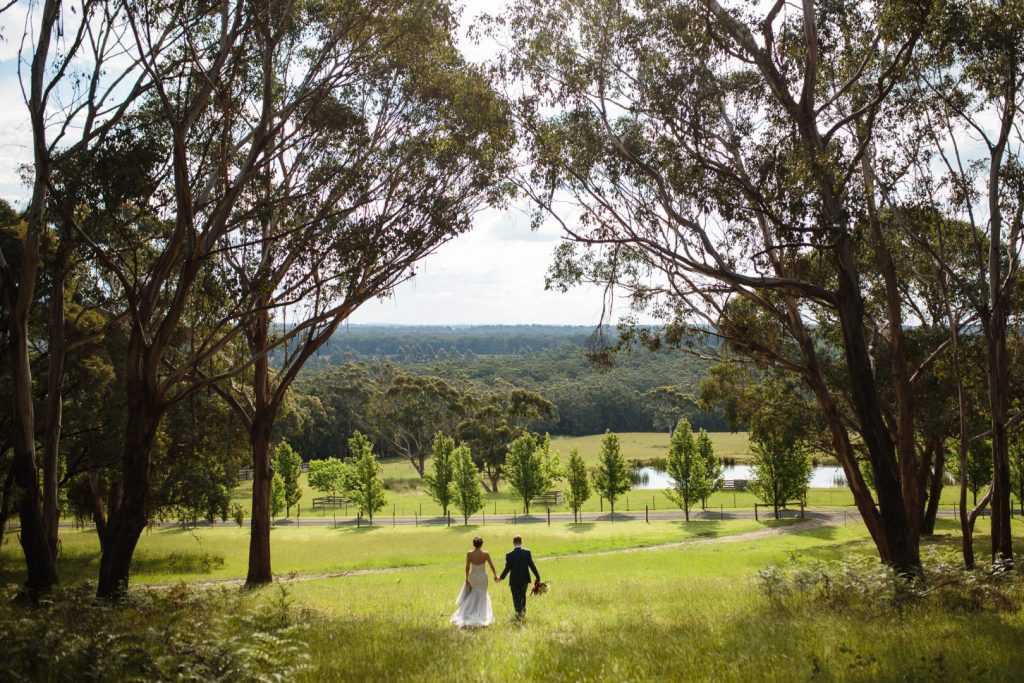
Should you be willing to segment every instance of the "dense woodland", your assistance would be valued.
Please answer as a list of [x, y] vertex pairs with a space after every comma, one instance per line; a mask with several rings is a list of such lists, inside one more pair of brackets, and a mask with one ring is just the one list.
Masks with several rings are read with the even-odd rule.
[[387, 377], [390, 371], [440, 379], [466, 394], [516, 388], [532, 391], [555, 405], [552, 415], [532, 425], [537, 431], [560, 435], [598, 434], [609, 428], [617, 432], [669, 430], [680, 416], [686, 416], [694, 427], [716, 431], [745, 428], [745, 422], [729, 426], [717, 407], [706, 413], [698, 404], [699, 383], [712, 363], [695, 352], [669, 351], [654, 353], [641, 349], [619, 354], [612, 367], [598, 367], [589, 359], [585, 342], [593, 333], [592, 328], [570, 327], [545, 329], [528, 326], [450, 328], [355, 327], [333, 337], [328, 352], [310, 362], [289, 396], [296, 411], [290, 414], [287, 438], [308, 459], [344, 453], [344, 442], [354, 429], [374, 432], [360, 406], [370, 398], [376, 378]]

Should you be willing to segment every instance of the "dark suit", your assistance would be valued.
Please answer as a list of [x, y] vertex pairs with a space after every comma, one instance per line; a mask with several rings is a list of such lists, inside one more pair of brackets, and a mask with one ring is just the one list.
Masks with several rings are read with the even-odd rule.
[[516, 613], [520, 615], [525, 614], [526, 604], [526, 590], [530, 583], [530, 570], [539, 582], [540, 576], [529, 550], [519, 546], [506, 554], [506, 565], [500, 576], [501, 581], [509, 574], [509, 584]]

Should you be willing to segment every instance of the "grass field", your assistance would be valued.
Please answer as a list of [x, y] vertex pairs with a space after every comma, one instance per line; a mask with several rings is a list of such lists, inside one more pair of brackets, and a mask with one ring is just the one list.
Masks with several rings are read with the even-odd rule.
[[[665, 432], [631, 432], [618, 434], [622, 456], [628, 460], [648, 460], [652, 458], [666, 458], [669, 445], [669, 434]], [[751, 457], [748, 434], [744, 432], [731, 433], [727, 432], [713, 432], [709, 434], [717, 457], [734, 459], [740, 462], [748, 462]], [[586, 436], [562, 436], [552, 437], [552, 447], [562, 454], [563, 459], [567, 458], [570, 449], [574, 447], [578, 448], [581, 456], [588, 465], [596, 466], [601, 445], [604, 435], [588, 435]]]
[[[756, 574], [768, 565], [788, 563], [793, 556], [826, 560], [873, 553], [862, 525], [821, 527], [752, 540], [725, 540], [634, 553], [627, 548], [689, 538], [731, 535], [769, 526], [747, 520], [734, 522], [658, 523], [460, 527], [351, 529], [278, 527], [273, 534], [276, 575], [298, 572], [300, 579], [284, 585], [295, 606], [310, 666], [300, 680], [639, 681], [651, 680], [778, 681], [877, 681], [1014, 681], [1024, 665], [1024, 617], [1018, 606], [1001, 610], [943, 609], [935, 602], [879, 612], [827, 609], [810, 602], [776, 606], [756, 589]], [[462, 577], [462, 558], [471, 534], [483, 534], [487, 548], [500, 557], [514, 531], [522, 531], [552, 592], [530, 600], [527, 621], [513, 621], [510, 596], [505, 585], [490, 588], [497, 622], [486, 630], [458, 631], [447, 624]], [[246, 536], [243, 530], [220, 528], [196, 531], [158, 530], [146, 534], [139, 545], [140, 562], [134, 585], [242, 577]], [[66, 583], [95, 575], [95, 539], [90, 532], [63, 533], [62, 574]], [[175, 559], [206, 554], [222, 555], [225, 564], [210, 571], [170, 571]], [[17, 544], [9, 541], [0, 550], [0, 580], [21, 580]], [[938, 534], [927, 545], [957, 547], [956, 528], [943, 519]], [[371, 567], [389, 570], [321, 579], [316, 574]], [[274, 601], [277, 590], [252, 593], [246, 601]], [[987, 538], [978, 537], [979, 555], [984, 557]], [[618, 549], [611, 554], [581, 555], [576, 553]]]

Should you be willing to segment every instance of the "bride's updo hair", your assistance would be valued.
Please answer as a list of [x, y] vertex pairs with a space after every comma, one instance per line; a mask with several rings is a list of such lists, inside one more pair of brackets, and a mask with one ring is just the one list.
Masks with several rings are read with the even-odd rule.
[[482, 547], [483, 543], [483, 539], [479, 537], [475, 537], [472, 542], [474, 547], [474, 548], [478, 549]]

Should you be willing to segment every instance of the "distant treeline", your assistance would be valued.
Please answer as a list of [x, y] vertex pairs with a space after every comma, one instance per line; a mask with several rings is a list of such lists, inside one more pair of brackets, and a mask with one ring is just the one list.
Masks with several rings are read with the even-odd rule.
[[[318, 365], [338, 365], [351, 360], [364, 359], [384, 359], [399, 363], [412, 363], [463, 358], [469, 356], [519, 355], [569, 346], [581, 347], [594, 332], [594, 327], [532, 325], [510, 326], [404, 326], [368, 325], [347, 327], [336, 332], [325, 346], [320, 349]], [[607, 338], [614, 338], [615, 330], [604, 330]]]
[[695, 428], [724, 432], [728, 427], [722, 415], [704, 413], [689, 401], [666, 401], [664, 392], [650, 393], [661, 387], [671, 387], [675, 396], [693, 393], [711, 363], [687, 352], [637, 350], [616, 354], [612, 368], [601, 371], [587, 360], [587, 345], [594, 328], [584, 327], [531, 326], [443, 327], [351, 327], [331, 340], [331, 348], [309, 365], [304, 386], [308, 390], [318, 384], [312, 375], [351, 361], [390, 362], [413, 374], [441, 377], [452, 384], [472, 384], [482, 389], [510, 386], [533, 390], [556, 405], [559, 415], [539, 428], [552, 434], [571, 435], [595, 434], [610, 429], [618, 432], [667, 430], [677, 417], [684, 414]]

